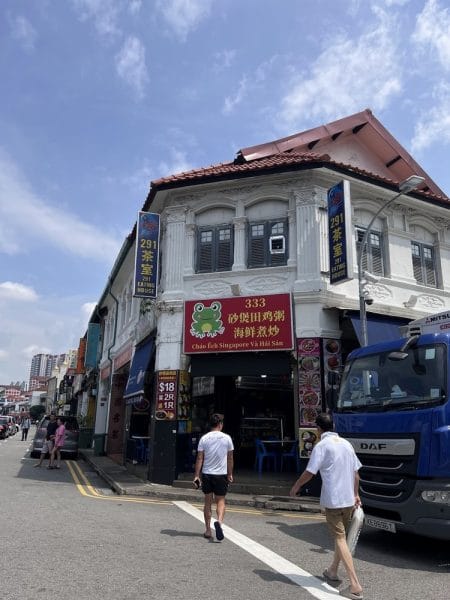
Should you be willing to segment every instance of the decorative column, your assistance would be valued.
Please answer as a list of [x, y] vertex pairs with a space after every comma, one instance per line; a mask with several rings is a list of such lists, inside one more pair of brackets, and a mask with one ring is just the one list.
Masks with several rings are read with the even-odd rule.
[[289, 257], [287, 263], [288, 266], [295, 266], [297, 263], [296, 240], [296, 215], [295, 202], [291, 198], [290, 203], [290, 207], [288, 211], [288, 219], [289, 241]]
[[181, 206], [177, 206], [166, 209], [163, 214], [165, 218], [165, 234], [164, 255], [165, 259], [164, 264], [164, 274], [165, 276], [164, 297], [171, 296], [179, 297], [183, 292], [183, 276], [184, 264], [183, 257], [184, 253], [185, 235], [186, 207]]
[[295, 284], [295, 289], [299, 291], [315, 291], [321, 289], [322, 285], [321, 281], [320, 262], [320, 223], [319, 208], [316, 198], [316, 190], [312, 187], [294, 192], [296, 208], [296, 234], [297, 244], [296, 248], [297, 268], [297, 280]]
[[243, 216], [233, 218], [234, 228], [234, 259], [232, 269], [234, 271], [242, 271], [246, 269], [246, 250], [245, 246], [247, 217]]
[[184, 275], [192, 275], [195, 271], [194, 267], [195, 253], [195, 223], [189, 222], [191, 223], [186, 223], [185, 232], [184, 255]]

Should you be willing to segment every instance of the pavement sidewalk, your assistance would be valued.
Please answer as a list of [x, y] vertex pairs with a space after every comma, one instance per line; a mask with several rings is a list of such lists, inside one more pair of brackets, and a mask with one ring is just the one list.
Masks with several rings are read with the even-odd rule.
[[[173, 500], [185, 500], [191, 502], [203, 502], [203, 494], [197, 490], [158, 484], [144, 481], [132, 474], [123, 466], [119, 465], [107, 456], [97, 456], [92, 449], [79, 449], [79, 455], [84, 461], [91, 466], [113, 491], [120, 495], [147, 496]], [[242, 493], [228, 492], [227, 497], [227, 504], [231, 505], [246, 506], [276, 510], [307, 512], [312, 513], [322, 513], [317, 497], [306, 497], [292, 498], [288, 496], [260, 495], [254, 495], [250, 493]]]

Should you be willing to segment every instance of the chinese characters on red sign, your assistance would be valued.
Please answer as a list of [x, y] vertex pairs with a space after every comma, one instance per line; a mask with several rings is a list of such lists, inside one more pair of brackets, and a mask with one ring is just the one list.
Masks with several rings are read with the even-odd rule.
[[271, 295], [190, 301], [185, 302], [184, 327], [184, 353], [253, 351], [272, 350], [292, 350], [293, 344], [291, 306], [291, 299], [289, 294], [276, 294]]

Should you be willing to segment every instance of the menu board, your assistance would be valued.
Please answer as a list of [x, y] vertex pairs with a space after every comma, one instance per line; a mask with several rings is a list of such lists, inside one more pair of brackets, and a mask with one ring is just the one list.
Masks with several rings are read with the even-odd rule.
[[157, 372], [157, 392], [155, 416], [156, 420], [172, 420], [176, 419], [178, 371], [174, 370], [165, 370]]
[[337, 389], [331, 386], [328, 381], [328, 373], [331, 371], [340, 372], [342, 363], [341, 346], [340, 340], [334, 339], [323, 339], [323, 359], [324, 371], [325, 393], [326, 404], [329, 411], [333, 410], [332, 401], [337, 395]]
[[300, 456], [303, 458], [309, 458], [311, 454], [312, 450], [314, 446], [319, 440], [318, 430], [315, 428], [307, 428], [301, 427], [299, 430], [299, 434]]
[[320, 338], [297, 338], [298, 369], [300, 426], [314, 426], [316, 418], [321, 411], [322, 407], [321, 376], [320, 353]]

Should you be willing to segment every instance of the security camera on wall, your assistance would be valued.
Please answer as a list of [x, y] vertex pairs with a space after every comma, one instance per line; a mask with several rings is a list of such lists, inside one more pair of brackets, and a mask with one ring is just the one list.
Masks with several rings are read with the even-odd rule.
[[373, 297], [369, 296], [368, 295], [365, 299], [365, 303], [368, 305], [372, 305], [374, 302], [374, 301]]

